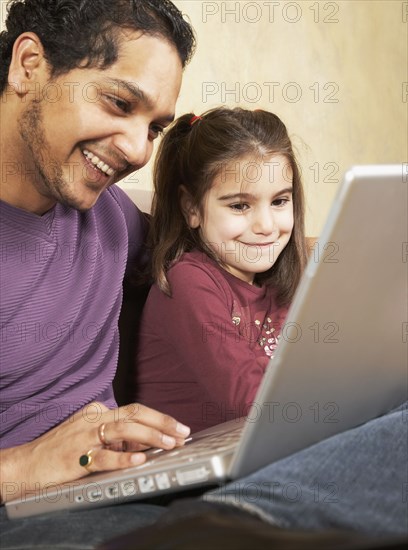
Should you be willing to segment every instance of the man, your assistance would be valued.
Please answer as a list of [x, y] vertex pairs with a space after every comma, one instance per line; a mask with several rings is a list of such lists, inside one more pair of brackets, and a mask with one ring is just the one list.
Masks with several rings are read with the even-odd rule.
[[[128, 262], [143, 268], [146, 220], [121, 190], [112, 184], [145, 165], [152, 154], [153, 142], [173, 118], [183, 70], [194, 50], [193, 30], [170, 1], [88, 0], [79, 3], [68, 0], [11, 1], [6, 31], [1, 36], [1, 160], [2, 170], [1, 203], [2, 285], [1, 308], [2, 345], [1, 490], [3, 502], [47, 485], [77, 479], [91, 472], [128, 467], [146, 460], [141, 450], [151, 445], [169, 448], [182, 444], [190, 429], [153, 410], [139, 406], [116, 409], [112, 388], [118, 353], [117, 322], [121, 304], [123, 276]], [[104, 539], [103, 529], [110, 534], [127, 529], [123, 511], [115, 528], [98, 518], [96, 541]], [[74, 536], [84, 540], [87, 520], [82, 518]], [[60, 531], [61, 541], [69, 537]]]
[[[166, 0], [12, 0], [6, 30], [1, 36], [0, 88], [1, 92], [1, 298], [1, 486], [3, 502], [51, 485], [75, 480], [92, 472], [122, 468], [145, 461], [142, 449], [152, 445], [170, 449], [183, 443], [190, 430], [175, 420], [138, 404], [116, 409], [111, 386], [118, 354], [117, 323], [121, 302], [122, 282], [127, 263], [144, 267], [143, 241], [146, 229], [144, 217], [113, 183], [149, 162], [154, 138], [172, 121], [183, 69], [194, 48], [193, 32], [172, 3]], [[286, 528], [323, 529], [330, 527], [380, 533], [406, 533], [402, 466], [407, 454], [402, 411], [322, 443], [207, 496], [208, 503], [187, 504], [195, 514], [207, 506], [232, 518], [234, 526], [242, 524], [248, 513]], [[109, 538], [155, 521], [162, 513], [161, 507], [139, 503], [72, 513], [15, 521], [6, 520], [4, 506], [0, 511], [1, 547], [91, 548]], [[288, 490], [293, 484], [302, 493], [296, 500]], [[187, 511], [175, 511], [175, 523]], [[261, 521], [251, 531], [261, 530]]]

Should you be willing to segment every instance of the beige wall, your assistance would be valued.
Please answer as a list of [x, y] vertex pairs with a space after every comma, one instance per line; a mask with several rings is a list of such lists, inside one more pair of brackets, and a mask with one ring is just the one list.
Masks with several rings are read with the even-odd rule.
[[[223, 103], [254, 108], [261, 107], [276, 112], [286, 123], [299, 152], [307, 197], [307, 233], [315, 235], [319, 233], [344, 171], [353, 164], [402, 162], [407, 160], [407, 101], [403, 102], [403, 82], [407, 80], [407, 34], [408, 2], [359, 0], [330, 2], [322, 1], [273, 2], [259, 1], [227, 1], [175, 0], [176, 5], [189, 16], [197, 32], [198, 44], [197, 54], [186, 71], [177, 114], [189, 111], [200, 112]], [[150, 188], [150, 172], [146, 170], [139, 176], [141, 188]]]
[[[276, 112], [285, 122], [297, 148], [303, 170], [307, 201], [307, 233], [317, 235], [320, 231], [344, 170], [352, 164], [407, 162], [408, 96], [404, 83], [408, 82], [407, 65], [407, 38], [408, 2], [391, 0], [283, 1], [229, 1], [175, 0], [176, 5], [189, 16], [196, 30], [198, 41], [197, 54], [186, 71], [177, 114], [189, 111], [200, 113], [209, 108], [225, 103], [231, 106], [260, 107]], [[142, 192], [151, 190], [150, 165], [121, 184], [144, 208], [148, 207]]]

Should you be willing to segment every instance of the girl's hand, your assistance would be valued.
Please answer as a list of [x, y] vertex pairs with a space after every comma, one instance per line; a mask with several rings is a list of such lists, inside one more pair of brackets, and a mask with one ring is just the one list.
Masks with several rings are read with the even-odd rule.
[[[139, 404], [133, 404], [112, 410], [99, 403], [95, 402], [86, 406], [58, 426], [29, 443], [1, 451], [0, 463], [1, 473], [1, 496], [3, 502], [21, 497], [28, 492], [32, 493], [46, 487], [75, 480], [94, 472], [121, 469], [145, 463], [146, 457], [142, 451], [150, 447], [169, 449], [182, 445], [190, 432], [189, 428], [179, 423], [173, 418]], [[86, 467], [80, 465], [80, 456], [83, 462], [88, 462]]]

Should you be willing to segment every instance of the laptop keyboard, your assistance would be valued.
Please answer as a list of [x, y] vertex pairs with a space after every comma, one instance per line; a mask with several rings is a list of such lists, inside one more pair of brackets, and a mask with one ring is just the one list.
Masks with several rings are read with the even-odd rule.
[[149, 466], [153, 463], [174, 458], [182, 460], [185, 459], [190, 461], [199, 455], [201, 456], [205, 453], [215, 454], [217, 452], [225, 451], [235, 447], [240, 438], [243, 427], [243, 424], [236, 428], [225, 432], [219, 432], [196, 438], [193, 436], [187, 439], [185, 445], [176, 449], [168, 451], [161, 449], [155, 449], [147, 451], [148, 459], [146, 463], [137, 468], [141, 468]]

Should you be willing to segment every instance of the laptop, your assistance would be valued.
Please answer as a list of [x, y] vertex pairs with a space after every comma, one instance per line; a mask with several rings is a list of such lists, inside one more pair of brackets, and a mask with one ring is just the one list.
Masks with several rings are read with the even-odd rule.
[[150, 459], [143, 465], [123, 470], [93, 474], [78, 481], [58, 486], [50, 485], [39, 493], [6, 503], [8, 518], [17, 518], [69, 509], [76, 510], [133, 500], [139, 500], [193, 488], [218, 485], [241, 477], [342, 431], [355, 427], [396, 407], [407, 399], [408, 371], [408, 164], [353, 167], [346, 173], [319, 239], [314, 248], [284, 325], [279, 346], [269, 365], [252, 407], [246, 417], [215, 426], [191, 437], [184, 447], [169, 451], [154, 449], [147, 451]]

